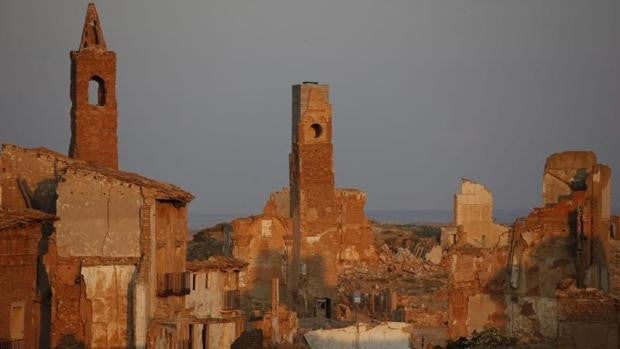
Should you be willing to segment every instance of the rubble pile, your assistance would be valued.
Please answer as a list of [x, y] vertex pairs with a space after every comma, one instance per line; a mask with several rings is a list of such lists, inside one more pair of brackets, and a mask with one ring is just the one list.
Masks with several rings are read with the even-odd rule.
[[[447, 288], [448, 275], [446, 263], [434, 264], [425, 257], [437, 244], [436, 239], [432, 237], [419, 238], [411, 230], [398, 229], [398, 226], [390, 225], [388, 230], [381, 230], [381, 226], [375, 224], [375, 241], [382, 244], [377, 249], [377, 263], [360, 263], [342, 272], [339, 279], [338, 289], [340, 306], [336, 310], [336, 317], [342, 320], [352, 320], [356, 318], [360, 321], [378, 320], [407, 322], [417, 328], [435, 328], [444, 334], [447, 329], [447, 319], [448, 297]], [[360, 297], [358, 306], [354, 301], [354, 296], [358, 292]]]

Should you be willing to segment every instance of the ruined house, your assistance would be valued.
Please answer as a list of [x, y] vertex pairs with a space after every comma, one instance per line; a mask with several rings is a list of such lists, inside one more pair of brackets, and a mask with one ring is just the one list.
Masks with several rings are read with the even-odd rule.
[[598, 163], [593, 152], [565, 152], [551, 155], [546, 161], [543, 179], [543, 206], [532, 211], [527, 217], [517, 220], [508, 234], [508, 243], [487, 247], [476, 247], [464, 241], [456, 244], [451, 249], [449, 330], [452, 337], [465, 336], [486, 326], [498, 327], [523, 340], [532, 342], [547, 341], [566, 347], [579, 348], [583, 338], [596, 338], [596, 348], [616, 348], [618, 344], [618, 303], [608, 292], [616, 287], [617, 278], [609, 273], [617, 268], [616, 248], [610, 204], [610, 168]]
[[[36, 300], [39, 311], [33, 311], [29, 303], [25, 304], [24, 331], [30, 331], [28, 337], [39, 341], [29, 348], [56, 346], [60, 343], [77, 342], [91, 348], [153, 347], [170, 347], [189, 342], [189, 329], [184, 296], [190, 292], [190, 279], [185, 267], [187, 226], [187, 205], [194, 197], [176, 186], [118, 170], [116, 133], [117, 129], [117, 111], [115, 89], [115, 54], [107, 48], [95, 6], [91, 3], [88, 7], [79, 50], [71, 52], [71, 136], [69, 157], [44, 148], [28, 149], [13, 145], [3, 145], [0, 160], [0, 206], [15, 211], [30, 209], [42, 211], [54, 218], [53, 224], [39, 233], [36, 240], [24, 240], [21, 246], [33, 254], [23, 260], [36, 258], [35, 269], [32, 264], [21, 274], [16, 273], [22, 266], [16, 264], [13, 269], [3, 269], [2, 276], [9, 284], [36, 280]], [[30, 237], [35, 237], [36, 226], [27, 231]], [[5, 331], [7, 325], [0, 321], [0, 331]]]
[[191, 288], [189, 293], [186, 297], [186, 307], [192, 317], [190, 328], [190, 349], [211, 349], [228, 348], [240, 335], [243, 330], [244, 317], [240, 309], [239, 274], [248, 264], [233, 258], [218, 256], [214, 256], [206, 260], [187, 262], [187, 268], [191, 273]]
[[3, 288], [0, 298], [0, 348], [28, 348], [49, 347], [49, 342], [47, 338], [39, 336], [41, 332], [42, 319], [49, 317], [41, 303], [41, 293], [39, 276], [43, 275], [37, 272], [41, 269], [40, 250], [44, 248], [40, 243], [43, 236], [48, 235], [54, 216], [40, 211], [28, 209], [18, 210], [10, 210], [4, 208], [0, 210], [0, 284]]
[[233, 220], [234, 255], [249, 262], [246, 294], [255, 299], [254, 305], [262, 303], [268, 309], [270, 284], [273, 277], [282, 280], [281, 287], [296, 309], [306, 315], [316, 315], [316, 309], [330, 317], [333, 300], [335, 309], [337, 277], [343, 269], [373, 255], [373, 237], [370, 223], [363, 212], [367, 195], [356, 189], [341, 189], [335, 187], [333, 164], [332, 121], [332, 109], [329, 100], [329, 89], [327, 85], [306, 82], [292, 87], [292, 148], [289, 158], [290, 187], [271, 194], [262, 215]]

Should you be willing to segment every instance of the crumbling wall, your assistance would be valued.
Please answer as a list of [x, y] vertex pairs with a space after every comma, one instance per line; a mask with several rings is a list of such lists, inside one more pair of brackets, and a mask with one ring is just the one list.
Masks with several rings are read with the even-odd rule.
[[237, 219], [232, 221], [233, 231], [233, 256], [249, 263], [244, 279], [243, 294], [251, 298], [244, 300], [250, 303], [256, 301], [255, 307], [264, 302], [263, 308], [268, 307], [271, 295], [271, 282], [273, 278], [285, 279], [286, 275], [287, 251], [287, 241], [292, 230], [290, 219], [264, 214], [257, 216]]
[[85, 344], [89, 342], [90, 338], [90, 334], [88, 329], [89, 319], [91, 312], [90, 303], [86, 298], [85, 288], [83, 282], [80, 272], [81, 263], [79, 259], [73, 258], [59, 258], [57, 254], [55, 239], [53, 234], [49, 239], [48, 253], [44, 257], [44, 263], [48, 271], [52, 297], [51, 302], [51, 347], [56, 347], [60, 341], [68, 337], [74, 338], [78, 343]]
[[503, 248], [488, 249], [464, 245], [452, 248], [449, 260], [449, 292], [448, 325], [450, 338], [467, 337], [475, 331], [481, 331], [487, 326], [505, 329], [507, 325], [506, 310], [506, 304], [504, 286], [507, 274], [506, 269], [508, 250]]
[[523, 338], [540, 338], [555, 339], [562, 335], [557, 328], [561, 310], [556, 295], [557, 289], [564, 279], [574, 279], [579, 288], [593, 287], [605, 290], [609, 289], [609, 264], [613, 262], [610, 221], [610, 171], [608, 167], [596, 163], [596, 156], [591, 152], [565, 152], [551, 155], [547, 161], [543, 178], [543, 208], [534, 209], [526, 218], [515, 223], [511, 246], [510, 269], [510, 296], [512, 303], [510, 308], [511, 332]]
[[480, 247], [492, 247], [499, 244], [505, 245], [507, 241], [500, 241], [500, 237], [510, 228], [495, 223], [493, 217], [493, 199], [492, 194], [487, 188], [480, 184], [466, 179], [462, 179], [460, 192], [455, 195], [454, 202], [455, 225], [461, 228], [463, 232], [462, 238], [470, 245]]
[[57, 189], [58, 201], [57, 214], [60, 218], [55, 224], [59, 256], [136, 257], [140, 256], [140, 212], [143, 202], [139, 187], [129, 184], [99, 176], [95, 173], [84, 171], [69, 169], [62, 177]]
[[454, 225], [442, 228], [442, 247], [448, 249], [449, 257], [449, 296], [448, 319], [449, 336], [453, 338], [466, 337], [489, 326], [505, 329], [507, 325], [506, 310], [506, 300], [504, 294], [504, 285], [507, 273], [507, 265], [509, 228], [495, 223], [493, 217], [493, 195], [484, 185], [462, 178], [460, 190], [454, 197]]

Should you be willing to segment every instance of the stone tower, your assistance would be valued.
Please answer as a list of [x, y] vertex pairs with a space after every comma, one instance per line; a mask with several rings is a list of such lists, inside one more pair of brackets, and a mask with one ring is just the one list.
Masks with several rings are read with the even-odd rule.
[[70, 157], [88, 161], [101, 166], [118, 169], [117, 136], [117, 106], [115, 89], [116, 83], [116, 53], [107, 50], [101, 26], [95, 5], [89, 2], [79, 49], [70, 53], [71, 63], [71, 99], [72, 103], [71, 116], [71, 140], [69, 153]]
[[292, 151], [290, 155], [290, 178], [291, 216], [293, 220], [293, 244], [289, 278], [291, 291], [305, 293], [296, 295], [305, 299], [304, 303], [311, 302], [313, 298], [329, 296], [334, 293], [337, 281], [335, 259], [339, 249], [340, 241], [338, 225], [340, 211], [337, 207], [333, 165], [332, 120], [332, 109], [329, 100], [329, 86], [312, 83], [304, 83], [292, 87]]

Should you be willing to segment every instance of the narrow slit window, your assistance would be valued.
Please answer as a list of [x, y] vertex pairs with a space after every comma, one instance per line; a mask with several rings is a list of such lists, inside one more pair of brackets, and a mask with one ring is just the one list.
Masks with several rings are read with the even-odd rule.
[[105, 105], [106, 93], [104, 80], [97, 76], [93, 76], [89, 81], [88, 102], [90, 105], [103, 106]]

